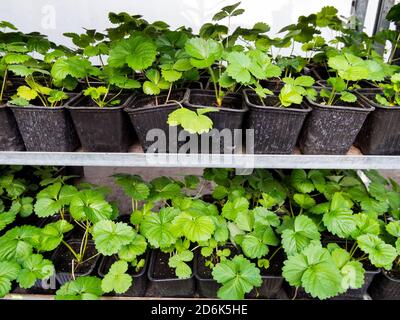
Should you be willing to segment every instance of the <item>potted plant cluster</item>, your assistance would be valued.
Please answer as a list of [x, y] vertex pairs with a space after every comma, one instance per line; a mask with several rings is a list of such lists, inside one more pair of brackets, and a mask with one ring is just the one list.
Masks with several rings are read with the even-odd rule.
[[[366, 154], [381, 154], [396, 155], [400, 153], [399, 136], [396, 124], [399, 68], [393, 59], [398, 43], [398, 31], [385, 30], [372, 37], [354, 28], [350, 20], [339, 17], [337, 9], [331, 6], [324, 7], [317, 13], [300, 17], [296, 23], [285, 27], [280, 31], [281, 37], [270, 37], [267, 23], [258, 22], [251, 28], [238, 27], [232, 31], [230, 20], [245, 13], [238, 2], [223, 8], [213, 16], [212, 22], [205, 23], [197, 34], [185, 26], [173, 30], [165, 21], [148, 22], [142, 16], [123, 13], [110, 13], [109, 18], [113, 26], [102, 32], [87, 28], [83, 34], [65, 33], [75, 45], [73, 49], [53, 43], [39, 33], [23, 33], [10, 23], [2, 21], [1, 71], [2, 126], [7, 129], [0, 136], [0, 150], [57, 151], [72, 151], [82, 145], [83, 150], [97, 152], [127, 152], [137, 137], [145, 152], [178, 152], [190, 138], [197, 139], [200, 145], [190, 152], [233, 153], [242, 147], [236, 138], [230, 143], [224, 139], [219, 146], [202, 150], [202, 142], [217, 138], [223, 130], [249, 129], [254, 131], [254, 154], [291, 154], [297, 143], [304, 154], [346, 154], [354, 142]], [[387, 62], [373, 49], [375, 43], [384, 43], [388, 41], [392, 44], [392, 52]], [[158, 135], [152, 129], [160, 129], [166, 137], [165, 146], [160, 149], [154, 145]], [[396, 5], [388, 14], [389, 21], [397, 22]], [[330, 41], [321, 35], [330, 30], [336, 35]], [[282, 48], [292, 48], [291, 53], [283, 57], [280, 53]], [[302, 52], [297, 56], [294, 49], [300, 44]], [[391, 119], [388, 127], [386, 119], [383, 115]]]
[[[2, 167], [0, 182], [1, 191], [0, 236], [0, 262], [1, 296], [14, 292], [55, 294], [56, 299], [94, 299], [106, 295], [128, 296], [191, 297], [197, 294], [202, 297], [228, 299], [260, 298], [273, 299], [281, 297], [284, 291], [289, 298], [310, 299], [362, 299], [368, 293], [375, 299], [395, 299], [399, 289], [399, 240], [400, 185], [392, 179], [387, 180], [372, 170], [362, 173], [349, 170], [302, 170], [280, 171], [258, 170], [249, 176], [237, 176], [232, 169], [205, 169], [203, 177], [187, 176], [180, 180], [162, 176], [149, 182], [136, 175], [115, 174], [115, 183], [131, 198], [132, 210], [131, 214], [119, 215], [117, 204], [107, 201], [108, 188], [85, 183], [75, 184], [70, 177], [39, 168]], [[211, 194], [203, 195], [204, 186], [212, 184]], [[45, 285], [55, 279], [50, 288]]]

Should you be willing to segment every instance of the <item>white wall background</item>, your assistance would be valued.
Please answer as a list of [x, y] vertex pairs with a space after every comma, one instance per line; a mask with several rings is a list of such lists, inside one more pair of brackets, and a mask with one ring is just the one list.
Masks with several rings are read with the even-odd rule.
[[[173, 27], [184, 25], [190, 26], [197, 30], [203, 23], [211, 20], [213, 14], [223, 6], [231, 4], [236, 0], [11, 0], [1, 0], [0, 5], [0, 20], [10, 21], [23, 31], [38, 31], [48, 35], [51, 40], [69, 45], [70, 41], [63, 36], [63, 32], [82, 32], [82, 27], [91, 28], [101, 31], [107, 28], [110, 24], [106, 14], [111, 11], [117, 12], [124, 11], [134, 14], [142, 14], [148, 21], [163, 20], [167, 22]], [[300, 15], [306, 15], [319, 11], [323, 6], [330, 5], [335, 6], [343, 16], [350, 16], [352, 0], [242, 0], [242, 7], [246, 9], [245, 15], [233, 19], [232, 26], [242, 25], [250, 28], [255, 22], [264, 21], [272, 27], [272, 35], [288, 24], [295, 22]], [[370, 0], [366, 23], [367, 33], [372, 31], [378, 0]]]

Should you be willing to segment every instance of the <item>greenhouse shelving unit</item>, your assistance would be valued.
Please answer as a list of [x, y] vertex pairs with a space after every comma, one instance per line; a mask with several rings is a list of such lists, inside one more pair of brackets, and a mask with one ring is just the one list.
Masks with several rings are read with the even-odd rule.
[[131, 167], [144, 168], [148, 167], [171, 168], [233, 168], [240, 169], [257, 168], [280, 169], [355, 169], [400, 170], [400, 156], [363, 156], [357, 149], [353, 148], [347, 155], [303, 155], [296, 153], [289, 155], [260, 155], [238, 154], [177, 154], [173, 153], [165, 154], [146, 154], [142, 152], [116, 153], [96, 153], [79, 151], [75, 152], [0, 152], [0, 164], [7, 165], [30, 165], [75, 166], [116, 167]]

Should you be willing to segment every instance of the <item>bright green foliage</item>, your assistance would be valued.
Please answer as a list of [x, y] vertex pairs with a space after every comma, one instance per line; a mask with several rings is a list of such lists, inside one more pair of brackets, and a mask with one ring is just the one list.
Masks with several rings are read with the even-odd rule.
[[16, 280], [20, 286], [25, 289], [31, 288], [39, 278], [41, 280], [48, 278], [54, 274], [55, 270], [52, 262], [48, 259], [44, 259], [42, 255], [38, 254], [34, 254], [21, 261], [22, 263], [22, 268]]
[[291, 256], [285, 261], [282, 274], [289, 284], [296, 287], [302, 286], [306, 292], [320, 299], [324, 299], [332, 297], [344, 291], [342, 287], [341, 274], [332, 257], [327, 249], [321, 247], [321, 245], [317, 243], [312, 243], [300, 253]]
[[102, 290], [105, 294], [114, 291], [118, 294], [122, 294], [126, 292], [131, 287], [133, 280], [131, 276], [127, 274], [128, 268], [128, 263], [124, 261], [115, 261], [108, 272], [102, 280], [101, 285]]
[[[147, 79], [148, 80], [143, 83], [143, 92], [147, 95], [159, 95], [161, 92], [161, 90], [166, 90], [170, 88], [171, 84], [169, 81], [162, 77], [161, 78], [160, 72], [156, 69], [150, 69], [146, 71], [145, 75]], [[169, 101], [164, 102], [167, 104], [168, 102]]]
[[287, 107], [291, 106], [293, 104], [301, 104], [305, 96], [312, 100], [315, 100], [317, 94], [316, 90], [312, 87], [316, 81], [312, 77], [308, 76], [301, 76], [296, 78], [291, 78], [287, 77], [283, 79], [284, 85], [280, 92], [279, 97], [282, 106]]
[[118, 68], [127, 65], [132, 69], [138, 71], [144, 70], [152, 65], [156, 58], [157, 52], [156, 47], [152, 40], [145, 35], [136, 33], [129, 38], [118, 41], [110, 50], [108, 62], [110, 66]]
[[294, 219], [293, 227], [287, 228], [282, 232], [282, 245], [285, 251], [288, 256], [301, 252], [310, 244], [312, 240], [320, 240], [320, 234], [316, 225], [311, 219], [306, 216], [299, 216]]
[[188, 262], [192, 261], [194, 256], [192, 251], [186, 250], [181, 252], [180, 252], [170, 257], [168, 265], [172, 268], [175, 268], [175, 272], [177, 277], [180, 279], [185, 279], [190, 278], [192, 274], [192, 270], [191, 269], [187, 263]]
[[71, 201], [70, 206], [70, 210], [72, 217], [76, 220], [81, 221], [88, 220], [94, 223], [112, 218], [113, 211], [112, 207], [104, 198], [104, 196], [101, 192], [93, 190], [82, 190], [74, 195]]
[[102, 281], [96, 277], [87, 276], [85, 277], [80, 277], [75, 280], [65, 283], [56, 293], [55, 300], [97, 300], [103, 293], [101, 286], [102, 286]]
[[77, 192], [77, 190], [74, 186], [64, 185], [64, 186], [59, 182], [54, 184], [47, 187], [38, 193], [36, 202], [34, 208], [35, 213], [40, 217], [48, 217], [59, 213], [64, 206], [68, 206], [73, 198]]
[[349, 237], [356, 229], [356, 221], [354, 217], [353, 212], [351, 209], [353, 205], [351, 201], [345, 199], [341, 193], [335, 193], [332, 198], [329, 212], [326, 213], [323, 217], [323, 221], [328, 230], [334, 234], [340, 237], [345, 238]]
[[114, 175], [116, 184], [122, 187], [125, 193], [133, 199], [136, 200], [146, 200], [150, 193], [150, 190], [147, 184], [138, 176], [134, 175], [122, 174], [117, 174], [119, 175]]
[[16, 279], [17, 278], [20, 271], [20, 267], [18, 263], [10, 261], [0, 261], [0, 298], [4, 297], [7, 294], [11, 291], [12, 285], [12, 281]]
[[10, 230], [4, 235], [0, 239], [0, 260], [21, 260], [25, 259], [31, 255], [37, 239], [40, 234], [40, 228], [25, 225], [20, 227], [16, 227]]
[[146, 240], [143, 236], [139, 234], [135, 234], [134, 238], [131, 241], [128, 245], [123, 246], [119, 252], [118, 253], [118, 257], [122, 260], [130, 262], [133, 262], [139, 256], [145, 253], [147, 248], [147, 244]]
[[176, 242], [176, 238], [173, 231], [173, 226], [172, 221], [180, 214], [180, 210], [172, 208], [162, 208], [159, 213], [151, 213], [146, 215], [141, 225], [141, 231], [151, 245], [156, 248], [166, 248], [170, 246]]
[[64, 234], [72, 230], [74, 226], [68, 222], [64, 220], [59, 220], [59, 221], [45, 225], [41, 230], [40, 234], [37, 240], [38, 243], [37, 246], [38, 251], [52, 251], [56, 249], [61, 243], [64, 238]]
[[261, 286], [262, 282], [259, 269], [252, 263], [241, 255], [237, 255], [231, 260], [224, 260], [215, 266], [212, 272], [213, 278], [223, 286], [218, 290], [218, 297], [222, 299], [233, 300], [243, 299], [245, 294], [250, 292], [255, 287]]
[[209, 132], [213, 126], [213, 121], [208, 117], [204, 114], [211, 112], [216, 112], [219, 110], [215, 108], [209, 108], [199, 109], [195, 112], [183, 107], [182, 107], [177, 110], [169, 114], [167, 123], [171, 126], [181, 126], [183, 129], [192, 134], [200, 134]]
[[388, 270], [392, 270], [392, 264], [396, 257], [397, 257], [397, 253], [396, 248], [388, 244], [387, 244], [376, 235], [370, 234], [364, 234], [366, 235], [358, 236], [357, 241], [358, 245], [361, 250], [368, 254], [369, 259], [373, 265], [379, 268], [382, 267]]
[[110, 256], [117, 253], [125, 246], [131, 243], [135, 236], [135, 232], [132, 227], [124, 223], [120, 222], [116, 223], [112, 221], [107, 220], [103, 220], [98, 222], [93, 226], [92, 233], [93, 238], [95, 242], [96, 248], [100, 253], [106, 256]]
[[212, 39], [192, 38], [186, 42], [185, 49], [186, 53], [191, 57], [190, 61], [193, 66], [197, 68], [207, 68], [213, 65], [215, 61], [220, 59], [222, 55], [223, 51], [222, 45], [218, 42]]
[[215, 231], [215, 227], [212, 218], [208, 216], [189, 211], [180, 213], [173, 221], [174, 234], [178, 237], [184, 236], [188, 239], [193, 242], [206, 241], [210, 239]]

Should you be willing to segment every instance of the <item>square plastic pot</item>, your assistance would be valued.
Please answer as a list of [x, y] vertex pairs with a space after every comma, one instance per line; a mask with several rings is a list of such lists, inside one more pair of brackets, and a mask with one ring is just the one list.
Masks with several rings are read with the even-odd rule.
[[[65, 245], [61, 244], [54, 252], [51, 259], [55, 265], [56, 273], [56, 277], [57, 283], [61, 286], [67, 282], [71, 281], [73, 278], [72, 271], [66, 270], [66, 263], [70, 261], [65, 260], [67, 256], [72, 256], [69, 258], [73, 259], [72, 255]], [[75, 278], [83, 276], [87, 276], [92, 275], [101, 256], [97, 256], [86, 263], [84, 270], [74, 272]], [[70, 240], [66, 242], [75, 250], [79, 250], [81, 242], [80, 240]], [[96, 252], [94, 241], [89, 240], [86, 248], [95, 252]]]
[[[150, 260], [150, 265], [148, 271], [149, 287], [154, 296], [159, 297], [193, 297], [195, 293], [195, 283], [193, 274], [189, 279], [180, 279], [176, 277], [166, 278], [157, 278], [154, 276], [155, 264], [160, 263], [159, 258], [161, 251], [157, 250], [152, 252]], [[168, 260], [162, 262], [168, 267]]]
[[121, 95], [122, 104], [118, 106], [110, 106], [101, 108], [91, 102], [89, 98], [81, 94], [70, 101], [66, 106], [71, 115], [81, 143], [84, 150], [92, 152], [127, 152], [129, 148], [133, 143], [135, 139], [135, 134], [129, 119], [128, 115], [124, 112], [124, 108], [128, 106], [134, 96], [130, 95]]
[[382, 272], [375, 277], [369, 289], [369, 294], [373, 300], [400, 300], [400, 279], [392, 277], [386, 270], [382, 270]]
[[12, 109], [27, 151], [58, 152], [70, 152], [76, 150], [80, 145], [79, 139], [72, 121], [70, 114], [64, 106], [58, 107], [44, 107], [31, 105], [26, 107], [15, 106], [7, 104]]
[[[217, 107], [215, 103], [216, 99], [214, 90], [190, 90], [190, 94], [188, 102], [185, 105], [191, 110], [197, 112], [197, 110], [213, 107], [219, 110], [216, 112], [210, 112], [205, 115], [213, 121], [213, 130], [209, 133], [198, 136], [198, 153], [224, 153], [231, 154], [241, 147], [242, 140], [239, 145], [237, 145], [234, 138], [235, 134], [235, 129], [242, 129], [245, 116], [248, 110], [247, 106], [242, 103], [242, 94], [230, 93], [225, 96], [221, 107]], [[230, 142], [222, 138], [224, 134], [224, 129], [227, 129], [232, 138]], [[202, 140], [208, 140], [209, 144], [209, 148], [202, 145]], [[218, 145], [213, 147], [213, 141], [219, 141], [219, 149]], [[189, 139], [191, 135], [188, 134]]]
[[0, 134], [0, 151], [21, 151], [25, 150], [25, 146], [21, 136], [19, 130], [18, 126], [12, 111], [4, 104], [0, 106], [0, 128], [1, 126]]
[[307, 99], [308, 104], [312, 109], [304, 124], [299, 140], [299, 144], [301, 151], [305, 154], [346, 154], [354, 142], [364, 123], [368, 115], [374, 108], [367, 105], [359, 99], [357, 102], [350, 106], [328, 106], [317, 103]]
[[[145, 295], [148, 277], [147, 279], [147, 272], [149, 264], [150, 256], [150, 250], [144, 256], [145, 260], [145, 264], [143, 268], [137, 273], [130, 269], [129, 268], [128, 273], [132, 276], [133, 280], [132, 284], [128, 291], [120, 295], [127, 297], [141, 297]], [[112, 257], [102, 257], [98, 270], [98, 274], [102, 279], [108, 273], [109, 269], [113, 263], [118, 260], [116, 258], [111, 256]]]
[[374, 99], [376, 94], [382, 92], [379, 90], [360, 90], [360, 98], [368, 105], [376, 109], [369, 114], [362, 128], [357, 137], [355, 144], [361, 150], [363, 154], [372, 155], [400, 155], [400, 106], [387, 107], [377, 104]]
[[177, 148], [177, 138], [170, 136], [169, 132], [170, 128], [167, 122], [169, 114], [179, 108], [188, 100], [190, 92], [188, 89], [180, 89], [172, 92], [169, 101], [171, 102], [165, 103], [168, 94], [163, 94], [156, 97], [153, 96], [141, 95], [136, 96], [130, 104], [125, 110], [128, 114], [130, 118], [144, 152], [149, 152], [153, 153], [157, 151], [155, 147], [152, 147], [154, 143], [153, 138], [147, 136], [150, 131], [154, 129], [158, 129], [165, 134], [167, 144], [165, 152], [176, 152]]
[[276, 96], [272, 96], [265, 99], [266, 106], [261, 105], [261, 102], [257, 95], [250, 90], [244, 90], [244, 101], [249, 110], [245, 127], [254, 130], [254, 154], [291, 154], [294, 149], [304, 122], [311, 109], [306, 105], [302, 105], [297, 108], [285, 108], [280, 105], [279, 100]]

